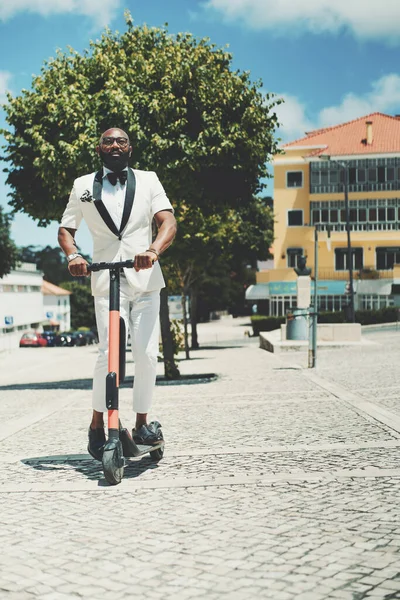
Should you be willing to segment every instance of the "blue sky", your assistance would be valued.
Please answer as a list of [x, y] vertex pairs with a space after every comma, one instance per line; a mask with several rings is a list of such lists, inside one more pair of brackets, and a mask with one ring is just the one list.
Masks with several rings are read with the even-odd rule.
[[[149, 0], [18, 0], [0, 0], [0, 102], [5, 101], [5, 90], [17, 96], [22, 89], [31, 87], [32, 75], [38, 74], [44, 61], [54, 55], [57, 48], [65, 49], [68, 45], [79, 51], [88, 47], [90, 39], [97, 39], [105, 26], [121, 31], [125, 28], [123, 13], [127, 7], [137, 25], [161, 26], [168, 21], [170, 33], [189, 31], [199, 37], [208, 37], [219, 46], [229, 45], [235, 68], [250, 71], [253, 80], [262, 79], [264, 91], [274, 92], [286, 100], [278, 112], [282, 126], [276, 134], [286, 141], [302, 136], [306, 130], [342, 122], [376, 111], [392, 114], [400, 114], [400, 2], [396, 0], [338, 0], [334, 3], [329, 0]], [[16, 214], [11, 232], [17, 245], [56, 245], [57, 227], [55, 223], [44, 229], [38, 228], [32, 219]], [[85, 227], [76, 236], [83, 251], [91, 253], [90, 235]], [[0, 204], [7, 207], [5, 176], [0, 173]], [[0, 111], [0, 125], [4, 126], [4, 112]]]

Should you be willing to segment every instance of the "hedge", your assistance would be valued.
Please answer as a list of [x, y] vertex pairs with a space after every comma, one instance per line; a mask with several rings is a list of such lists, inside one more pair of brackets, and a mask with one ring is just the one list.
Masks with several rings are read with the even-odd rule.
[[268, 316], [258, 315], [254, 315], [250, 317], [253, 330], [253, 335], [257, 336], [262, 331], [269, 331], [279, 329], [281, 324], [283, 324], [286, 322], [286, 318], [284, 316], [280, 317]]
[[[377, 310], [359, 310], [355, 312], [355, 322], [362, 324], [360, 325], [378, 324], [392, 322], [397, 322], [398, 318], [398, 309], [394, 307], [390, 307]], [[252, 315], [251, 320], [253, 331], [253, 335], [257, 336], [262, 331], [269, 331], [280, 328], [280, 325], [286, 323], [286, 317], [281, 317], [257, 315]], [[318, 323], [346, 323], [345, 313], [341, 311], [336, 312], [320, 312], [318, 315]]]
[[376, 324], [393, 322], [397, 322], [398, 318], [398, 308], [394, 307], [390, 307], [377, 310], [364, 310], [356, 311], [355, 316], [355, 320], [363, 325]]

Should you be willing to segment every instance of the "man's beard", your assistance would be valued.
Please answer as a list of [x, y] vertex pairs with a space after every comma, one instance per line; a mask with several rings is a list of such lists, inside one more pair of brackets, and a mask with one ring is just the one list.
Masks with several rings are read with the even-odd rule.
[[118, 156], [105, 152], [100, 149], [99, 154], [102, 160], [104, 166], [111, 170], [116, 172], [120, 171], [124, 169], [128, 166], [129, 156], [129, 149], [125, 152], [120, 153]]

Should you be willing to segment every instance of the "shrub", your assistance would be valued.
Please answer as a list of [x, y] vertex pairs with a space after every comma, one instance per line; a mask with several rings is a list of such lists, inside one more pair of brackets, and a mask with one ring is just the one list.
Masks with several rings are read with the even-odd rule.
[[346, 322], [345, 315], [346, 314], [342, 311], [338, 311], [334, 312], [322, 312], [318, 313], [318, 322], [321, 323], [342, 323]]
[[[183, 321], [176, 319], [171, 319], [170, 324], [170, 329], [172, 337], [174, 355], [177, 355], [180, 351], [184, 349], [184, 342]], [[162, 355], [162, 345], [160, 342], [159, 351]]]
[[[362, 325], [377, 324], [393, 322], [397, 322], [398, 318], [398, 309], [394, 307], [390, 307], [377, 310], [359, 310], [355, 312], [355, 322], [359, 323]], [[281, 324], [285, 323], [286, 317], [278, 317], [258, 315], [252, 315], [251, 320], [253, 331], [253, 335], [257, 336], [262, 331], [270, 331], [275, 329], [279, 329]], [[335, 312], [320, 312], [318, 315], [318, 323], [346, 323], [345, 311], [337, 311]]]
[[251, 322], [253, 330], [253, 335], [255, 336], [259, 335], [260, 331], [270, 331], [275, 329], [279, 329], [281, 324], [284, 324], [286, 319], [284, 316], [280, 317], [257, 315], [251, 316]]
[[355, 320], [362, 325], [376, 324], [392, 322], [397, 322], [398, 316], [398, 309], [394, 307], [390, 307], [377, 310], [362, 310], [356, 311], [355, 316]]

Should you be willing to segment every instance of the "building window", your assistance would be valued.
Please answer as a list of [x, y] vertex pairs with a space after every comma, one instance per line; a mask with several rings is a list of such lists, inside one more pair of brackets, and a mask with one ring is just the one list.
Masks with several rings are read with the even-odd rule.
[[[335, 271], [343, 271], [348, 270], [348, 255], [347, 248], [335, 248]], [[352, 269], [359, 270], [363, 268], [363, 248], [351, 248], [352, 260]]]
[[287, 174], [287, 187], [290, 188], [299, 188], [303, 187], [303, 172], [301, 171], [288, 171]]
[[343, 310], [348, 304], [348, 298], [344, 295], [318, 295], [317, 299], [318, 307], [318, 311], [325, 312], [338, 312]]
[[400, 247], [376, 247], [376, 266], [377, 270], [392, 270], [395, 264], [400, 264]]
[[[349, 223], [351, 231], [396, 231], [400, 230], [400, 198], [390, 198], [378, 199], [371, 199], [349, 200]], [[325, 201], [312, 201], [310, 204], [310, 214], [311, 224], [319, 224], [319, 230], [324, 231], [329, 228], [332, 231], [346, 231], [346, 212], [343, 200], [327, 200]]]
[[390, 296], [373, 294], [367, 295], [360, 295], [359, 301], [360, 301], [362, 311], [363, 310], [376, 310], [380, 309], [394, 306], [394, 297]]
[[302, 226], [303, 224], [303, 210], [289, 210], [288, 213], [288, 226]]
[[303, 249], [301, 248], [288, 248], [287, 251], [287, 266], [293, 268], [297, 267], [298, 265], [298, 258], [303, 255]]
[[[400, 157], [392, 157], [394, 158], [370, 159], [359, 159], [346, 161], [348, 169], [348, 176], [349, 192], [396, 190], [400, 189]], [[344, 174], [346, 169], [339, 167], [333, 160], [330, 164], [317, 161], [310, 163], [310, 189], [311, 193], [334, 193], [343, 192]]]
[[288, 310], [297, 307], [297, 296], [272, 296], [270, 299], [270, 316], [285, 316]]

